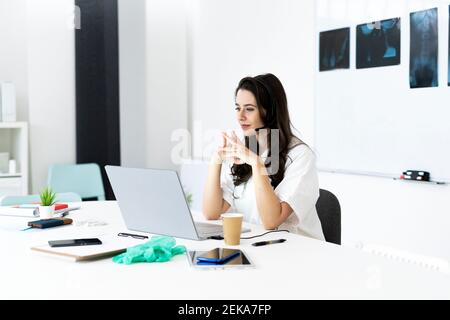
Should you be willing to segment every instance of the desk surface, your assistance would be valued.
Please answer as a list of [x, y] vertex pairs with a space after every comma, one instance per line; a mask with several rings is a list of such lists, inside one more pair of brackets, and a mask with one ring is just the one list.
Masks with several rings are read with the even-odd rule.
[[[75, 225], [43, 230], [9, 231], [9, 227], [25, 218], [0, 217], [0, 238], [2, 257], [0, 267], [0, 299], [450, 299], [450, 275], [419, 266], [374, 255], [355, 249], [334, 245], [292, 234], [270, 234], [258, 239], [243, 240], [240, 247], [247, 253], [256, 265], [255, 269], [223, 270], [197, 270], [190, 267], [185, 255], [177, 256], [168, 263], [145, 263], [126, 266], [113, 263], [110, 258], [91, 262], [74, 262], [31, 251], [30, 247], [44, 243], [48, 240], [60, 238], [78, 238], [126, 231], [116, 202], [84, 202], [81, 209], [69, 215], [76, 221], [94, 219], [108, 222], [106, 226], [89, 227]], [[177, 238], [177, 243], [186, 245], [190, 250], [207, 250], [219, 246], [224, 247], [223, 241], [212, 240], [204, 241], [192, 241]], [[250, 246], [251, 242], [282, 237], [288, 239], [286, 243], [259, 247]], [[250, 226], [255, 234], [262, 232], [261, 226]]]

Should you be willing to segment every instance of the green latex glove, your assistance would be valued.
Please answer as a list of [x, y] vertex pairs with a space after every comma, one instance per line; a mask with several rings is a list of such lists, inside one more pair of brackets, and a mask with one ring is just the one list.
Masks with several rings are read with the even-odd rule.
[[173, 237], [159, 236], [153, 236], [150, 241], [143, 244], [128, 248], [126, 252], [116, 256], [112, 258], [113, 262], [128, 265], [140, 262], [166, 262], [170, 260], [173, 256], [187, 252], [185, 246], [175, 246], [176, 242]]

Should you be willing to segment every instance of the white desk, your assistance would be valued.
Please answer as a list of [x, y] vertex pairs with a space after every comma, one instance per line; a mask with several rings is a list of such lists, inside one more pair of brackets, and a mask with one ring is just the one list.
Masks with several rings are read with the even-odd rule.
[[[287, 233], [271, 234], [261, 238], [242, 241], [241, 246], [257, 266], [253, 269], [227, 270], [195, 270], [189, 266], [185, 255], [177, 256], [168, 263], [145, 263], [127, 266], [113, 263], [110, 258], [96, 261], [78, 263], [30, 251], [30, 247], [55, 238], [81, 237], [126, 231], [116, 202], [83, 202], [82, 209], [70, 215], [75, 221], [93, 218], [109, 222], [107, 226], [95, 227], [66, 226], [52, 229], [15, 232], [0, 229], [1, 259], [0, 268], [0, 299], [92, 299], [245, 299], [410, 299], [431, 299], [450, 298], [450, 278], [447, 274], [369, 254], [355, 249], [338, 246]], [[184, 244], [190, 249], [206, 250], [223, 245], [223, 241], [211, 240], [198, 242], [178, 239], [177, 243]], [[281, 237], [289, 240], [285, 243], [259, 247], [249, 245], [254, 241]], [[0, 217], [0, 226], [9, 226], [14, 218]], [[255, 234], [263, 231], [260, 227], [250, 226]]]

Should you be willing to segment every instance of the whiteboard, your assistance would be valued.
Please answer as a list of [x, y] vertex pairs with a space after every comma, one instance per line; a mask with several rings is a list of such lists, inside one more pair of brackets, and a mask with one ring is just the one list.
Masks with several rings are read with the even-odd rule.
[[[346, 27], [350, 27], [350, 68], [324, 72], [319, 72], [318, 60], [319, 40], [316, 41], [317, 56], [316, 71], [315, 145], [319, 170], [356, 173], [392, 177], [399, 177], [402, 172], [408, 169], [429, 171], [432, 180], [450, 182], [450, 88], [447, 84], [448, 56], [449, 8], [450, 1], [417, 1], [399, 0], [395, 1], [319, 0], [317, 4], [317, 40], [319, 32]], [[438, 28], [439, 37], [438, 68], [439, 86], [434, 88], [409, 89], [409, 13], [431, 8], [438, 7]], [[356, 25], [396, 17], [401, 17], [401, 65], [364, 69], [355, 69], [356, 39]]]

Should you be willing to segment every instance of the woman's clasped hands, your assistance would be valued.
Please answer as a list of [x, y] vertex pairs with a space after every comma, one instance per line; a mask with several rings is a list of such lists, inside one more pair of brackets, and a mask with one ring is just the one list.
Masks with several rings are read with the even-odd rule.
[[230, 135], [225, 132], [222, 132], [222, 145], [218, 148], [217, 153], [217, 157], [220, 162], [225, 161], [229, 161], [235, 164], [243, 164], [245, 163], [253, 167], [254, 166], [262, 162], [261, 158], [255, 153], [246, 147], [244, 143], [238, 138], [234, 131]]

